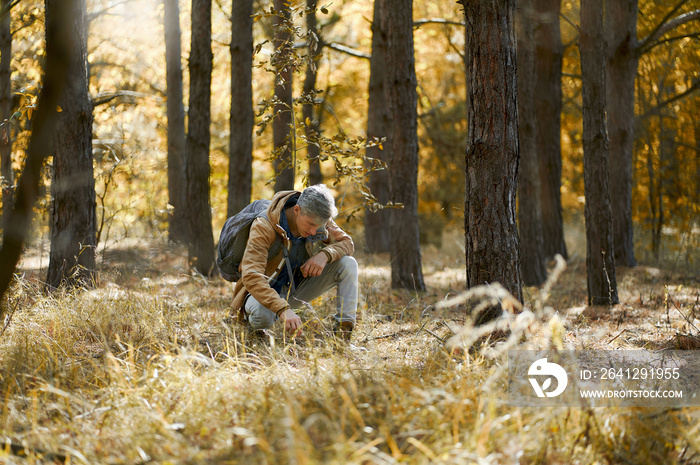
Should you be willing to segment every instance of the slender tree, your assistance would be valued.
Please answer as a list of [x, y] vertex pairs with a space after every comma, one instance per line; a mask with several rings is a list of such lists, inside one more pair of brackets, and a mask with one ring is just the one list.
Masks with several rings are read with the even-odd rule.
[[634, 144], [634, 116], [635, 79], [637, 72], [637, 0], [616, 0], [606, 2], [605, 28], [608, 47], [608, 56], [606, 78], [607, 123], [610, 142], [609, 154], [611, 205], [614, 220], [613, 227], [613, 239], [616, 264], [624, 266], [636, 266], [633, 244], [632, 204], [632, 156]]
[[538, 160], [536, 149], [536, 125], [534, 106], [535, 97], [534, 93], [536, 80], [534, 70], [534, 52], [532, 0], [520, 0], [517, 21], [518, 112], [519, 120], [520, 172], [518, 183], [518, 218], [522, 255], [522, 274], [524, 283], [531, 286], [542, 284], [546, 278], [546, 270], [543, 247], [540, 180]]
[[[51, 240], [47, 284], [54, 288], [64, 283], [70, 284], [93, 285], [95, 269], [96, 227], [96, 203], [92, 148], [92, 104], [89, 93], [87, 51], [87, 21], [86, 0], [79, 0], [72, 21], [73, 51], [69, 64], [69, 78], [63, 87], [59, 105], [61, 109], [53, 142], [53, 156], [51, 192], [52, 196], [49, 219]], [[58, 0], [46, 0], [46, 15], [54, 14], [55, 9], [64, 7]]]
[[252, 187], [252, 164], [254, 115], [252, 83], [253, 49], [253, 0], [232, 0], [232, 34], [230, 47], [231, 61], [231, 90], [229, 160], [228, 198], [227, 217], [232, 216], [250, 203]]
[[213, 236], [209, 181], [210, 171], [209, 159], [211, 108], [211, 78], [213, 63], [211, 44], [211, 0], [192, 0], [192, 27], [191, 48], [189, 64], [190, 74], [190, 100], [188, 118], [187, 148], [185, 160], [185, 166], [188, 206], [187, 214], [189, 237], [189, 261], [195, 270], [205, 276], [211, 276], [215, 269], [214, 263], [215, 255]]
[[[633, 243], [632, 198], [635, 116], [634, 112], [635, 92], [635, 80], [637, 76], [639, 57], [653, 49], [665, 35], [683, 25], [700, 18], [700, 9], [677, 14], [686, 1], [679, 1], [645, 37], [638, 41], [637, 30], [638, 0], [633, 0], [606, 1], [606, 32], [608, 41], [607, 106], [610, 143], [610, 189], [613, 215], [615, 219], [613, 237], [616, 262], [624, 266], [636, 266]], [[691, 88], [678, 95], [670, 97], [649, 113], [654, 114], [663, 107], [700, 87], [700, 80], [696, 82]]]
[[466, 163], [465, 229], [467, 280], [467, 287], [499, 282], [517, 299], [522, 300], [522, 287], [519, 238], [516, 222], [516, 183], [518, 171], [518, 141], [515, 12], [515, 0], [459, 0], [465, 9], [466, 27], [465, 48], [466, 52], [469, 126], [467, 138]]
[[605, 112], [606, 106], [605, 73], [606, 45], [603, 29], [604, 0], [581, 0], [581, 18], [580, 49], [583, 91], [583, 139], [584, 161], [585, 212], [587, 247], [587, 276], [589, 305], [612, 305], [618, 303], [613, 242], [613, 220], [609, 194], [608, 149], [609, 151]]
[[171, 241], [180, 242], [185, 242], [187, 237], [186, 209], [186, 191], [184, 163], [186, 139], [185, 126], [185, 114], [183, 98], [182, 58], [181, 45], [180, 18], [178, 0], [164, 0], [164, 19], [166, 58], [167, 108], [168, 180], [169, 204], [173, 207], [170, 214], [169, 233]]
[[[389, 130], [391, 126], [389, 110], [386, 98], [387, 93], [384, 88], [386, 68], [386, 27], [384, 21], [384, 4], [386, 0], [375, 0], [372, 24], [372, 52], [370, 60], [370, 71], [368, 97], [367, 138], [387, 138], [381, 146], [368, 147], [365, 154], [369, 157], [388, 162], [392, 143]], [[388, 252], [390, 248], [390, 210], [384, 209], [374, 212], [367, 211], [364, 218], [366, 247], [370, 253]], [[388, 170], [381, 170], [370, 173], [368, 186], [380, 204], [387, 204], [389, 200], [389, 175]]]
[[385, 89], [392, 119], [391, 134], [392, 143], [389, 181], [392, 202], [403, 204], [403, 209], [391, 209], [391, 271], [393, 288], [425, 290], [425, 286], [422, 273], [418, 223], [418, 194], [417, 177], [418, 165], [417, 98], [413, 39], [412, 0], [386, 0], [385, 6], [387, 41]]
[[562, 99], [561, 79], [563, 52], [559, 22], [561, 0], [533, 0], [534, 12], [534, 40], [535, 46], [534, 63], [536, 80], [534, 108], [536, 124], [536, 151], [539, 161], [541, 214], [543, 235], [543, 253], [546, 258], [551, 258], [558, 254], [568, 258], [564, 236], [561, 197], [562, 160], [561, 151], [561, 121]]
[[[44, 74], [36, 112], [33, 118], [32, 130], [24, 166], [18, 184], [7, 227], [4, 231], [2, 247], [0, 249], [0, 301], [7, 291], [12, 280], [25, 241], [29, 233], [33, 209], [40, 187], [42, 166], [52, 147], [52, 141], [58, 118], [57, 110], [62, 90], [69, 77], [69, 64], [75, 60], [72, 55], [76, 53], [74, 30], [74, 19], [80, 16], [79, 0], [61, 0], [48, 0], [46, 4], [45, 12], [46, 58], [43, 70]], [[3, 316], [4, 306], [0, 306], [0, 320]]]
[[293, 71], [290, 63], [293, 45], [292, 40], [290, 23], [291, 19], [291, 6], [288, 0], [274, 0], [274, 7], [277, 15], [274, 22], [275, 26], [275, 35], [274, 39], [275, 51], [272, 61], [276, 71], [275, 96], [277, 102], [274, 108], [275, 117], [273, 121], [273, 144], [276, 155], [274, 166], [276, 175], [275, 186], [275, 191], [294, 189], [295, 169], [290, 137], [290, 133], [292, 129], [293, 109]]
[[10, 12], [11, 0], [1, 0], [0, 5], [0, 118], [1, 123], [0, 128], [0, 175], [2, 179], [2, 228], [6, 227], [12, 205], [14, 178], [14, 173], [12, 165], [12, 134], [10, 120], [12, 112], [11, 60], [12, 50], [11, 16]]
[[[317, 0], [307, 0], [305, 13], [307, 29], [308, 59], [303, 87], [303, 93], [307, 98], [302, 107], [302, 113], [305, 124], [305, 130], [307, 138], [311, 139], [320, 132], [321, 117], [322, 112], [314, 112], [315, 102], [314, 94], [316, 89], [318, 62], [322, 54], [323, 40], [317, 25]], [[307, 144], [308, 174], [308, 181], [310, 185], [321, 183], [323, 179], [319, 157], [321, 149], [315, 144]]]

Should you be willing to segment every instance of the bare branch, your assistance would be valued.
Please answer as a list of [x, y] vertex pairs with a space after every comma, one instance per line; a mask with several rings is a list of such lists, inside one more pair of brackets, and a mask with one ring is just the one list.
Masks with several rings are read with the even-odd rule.
[[111, 4], [107, 7], [101, 10], [87, 14], [87, 18], [89, 24], [95, 19], [103, 15], [109, 14], [110, 10], [112, 10], [117, 7], [133, 2], [135, 0], [121, 0], [123, 1], [116, 2]]
[[419, 19], [414, 21], [413, 24], [414, 28], [417, 28], [423, 25], [430, 24], [440, 24], [445, 25], [460, 26], [465, 27], [465, 22], [450, 20], [442, 18], [426, 18], [424, 19]]
[[560, 13], [560, 17], [563, 19], [573, 27], [576, 31], [580, 33], [580, 29], [579, 25], [578, 25], [571, 20], [562, 13]]
[[139, 92], [129, 91], [119, 91], [115, 92], [109, 92], [99, 93], [96, 97], [92, 102], [93, 108], [110, 102], [118, 98], [123, 97], [128, 97], [132, 100], [126, 103], [135, 103], [134, 100], [138, 98], [144, 98], [153, 97], [153, 95]]
[[347, 46], [334, 42], [325, 42], [324, 46], [331, 48], [331, 49], [339, 52], [344, 53], [357, 58], [368, 59], [368, 61], [371, 57], [371, 55], [359, 51]]
[[643, 114], [639, 116], [640, 120], [658, 113], [661, 110], [671, 104], [687, 96], [700, 89], [700, 79], [697, 79], [689, 88], [682, 92], [660, 102], [648, 110]]
[[673, 10], [672, 9], [649, 35], [641, 41], [637, 48], [638, 54], [644, 53], [651, 49], [654, 46], [652, 44], [665, 34], [678, 27], [700, 17], [700, 10], [694, 10], [680, 15], [670, 20], [671, 16], [688, 0], [682, 0]]
[[6, 14], [10, 14], [11, 11], [13, 7], [14, 7], [20, 3], [20, 0], [15, 0], [6, 7], [8, 8], [3, 9], [0, 13], [0, 17], [2, 17], [6, 15]]
[[688, 38], [691, 39], [696, 39], [700, 38], [700, 33], [694, 33], [690, 34], [685, 34], [676, 36], [672, 36], [665, 39], [659, 40], [650, 45], [644, 50], [639, 51], [639, 54], [643, 54], [648, 52], [656, 47], [667, 43], [674, 42]]

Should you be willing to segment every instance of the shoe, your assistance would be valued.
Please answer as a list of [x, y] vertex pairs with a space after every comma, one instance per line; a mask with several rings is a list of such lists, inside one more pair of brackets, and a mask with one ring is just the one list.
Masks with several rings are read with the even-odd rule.
[[333, 332], [335, 337], [340, 340], [344, 341], [348, 341], [351, 339], [353, 330], [355, 325], [353, 321], [343, 321], [338, 323], [334, 327]]

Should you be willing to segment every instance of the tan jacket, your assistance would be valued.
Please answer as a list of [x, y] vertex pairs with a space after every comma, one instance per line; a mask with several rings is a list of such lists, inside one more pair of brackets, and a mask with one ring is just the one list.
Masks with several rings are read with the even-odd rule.
[[[300, 193], [296, 191], [281, 191], [274, 196], [267, 210], [267, 216], [255, 219], [252, 224], [246, 248], [240, 265], [241, 279], [235, 284], [231, 315], [238, 316], [240, 321], [243, 317], [242, 309], [246, 296], [251, 293], [263, 306], [278, 314], [287, 308], [287, 302], [269, 285], [279, 273], [284, 265], [283, 254], [282, 250], [268, 262], [269, 251], [278, 235], [282, 238], [284, 246], [289, 250], [291, 246], [291, 242], [280, 223], [280, 216], [286, 202], [291, 196]], [[330, 220], [325, 227], [327, 234], [326, 239], [317, 241], [306, 240], [306, 246], [309, 256], [313, 256], [323, 249], [330, 254], [331, 262], [336, 261], [346, 255], [351, 255], [354, 250], [354, 244], [350, 236], [340, 229], [334, 221]]]

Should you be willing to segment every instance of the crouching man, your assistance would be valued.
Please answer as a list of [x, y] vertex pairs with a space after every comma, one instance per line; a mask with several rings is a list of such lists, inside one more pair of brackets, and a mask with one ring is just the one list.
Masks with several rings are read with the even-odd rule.
[[[307, 187], [303, 192], [281, 191], [274, 196], [264, 216], [256, 218], [252, 223], [245, 251], [240, 265], [241, 277], [234, 288], [233, 313], [246, 318], [251, 328], [259, 330], [268, 328], [279, 319], [283, 322], [287, 332], [293, 336], [302, 334], [302, 321], [295, 311], [331, 289], [337, 287], [337, 311], [335, 315], [335, 333], [348, 341], [355, 324], [358, 299], [358, 268], [356, 260], [352, 256], [354, 245], [351, 237], [338, 227], [333, 219], [338, 213], [331, 191], [323, 184]], [[282, 247], [273, 247], [276, 241], [282, 240]], [[276, 248], [279, 252], [271, 253]]]

